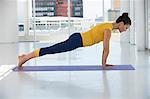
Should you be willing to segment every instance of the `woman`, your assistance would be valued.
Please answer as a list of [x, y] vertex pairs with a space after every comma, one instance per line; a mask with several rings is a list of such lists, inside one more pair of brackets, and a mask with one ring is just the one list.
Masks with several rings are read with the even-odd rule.
[[92, 45], [100, 42], [103, 41], [103, 47], [102, 62], [102, 66], [104, 67], [111, 66], [113, 65], [106, 64], [107, 59], [109, 52], [109, 44], [111, 36], [111, 33], [113, 29], [117, 29], [121, 32], [123, 32], [127, 30], [130, 26], [131, 25], [131, 21], [129, 17], [128, 18], [128, 13], [123, 13], [116, 21], [115, 23], [104, 23], [96, 25], [96, 26], [89, 30], [85, 32], [79, 33], [75, 33], [71, 35], [68, 39], [64, 41], [59, 43], [52, 46], [36, 49], [36, 50], [32, 52], [25, 55], [25, 54], [18, 57], [19, 61], [18, 66], [21, 67], [27, 61], [33, 58], [42, 56], [47, 54], [51, 54], [65, 52], [73, 50], [77, 48], [82, 47], [90, 46]]

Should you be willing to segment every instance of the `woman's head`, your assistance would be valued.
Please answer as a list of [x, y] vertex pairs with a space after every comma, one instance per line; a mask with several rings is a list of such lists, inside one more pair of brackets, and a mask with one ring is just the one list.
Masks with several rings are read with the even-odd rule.
[[119, 24], [118, 28], [120, 32], [124, 32], [125, 31], [129, 28], [131, 24], [131, 20], [128, 15], [128, 13], [123, 13], [116, 21], [117, 24]]

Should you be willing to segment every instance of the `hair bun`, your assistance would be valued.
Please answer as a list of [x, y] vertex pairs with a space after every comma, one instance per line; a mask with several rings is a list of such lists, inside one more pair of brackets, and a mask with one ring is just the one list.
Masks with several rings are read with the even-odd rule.
[[124, 13], [123, 12], [122, 17], [127, 17], [128, 15], [128, 13]]

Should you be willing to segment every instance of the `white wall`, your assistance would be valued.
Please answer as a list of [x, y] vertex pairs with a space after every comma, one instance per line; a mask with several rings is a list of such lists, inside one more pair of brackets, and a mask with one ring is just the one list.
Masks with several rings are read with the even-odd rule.
[[17, 0], [0, 0], [0, 43], [13, 42], [17, 42], [18, 39], [17, 34], [18, 33], [17, 26]]
[[[24, 32], [22, 32], [26, 35], [30, 34], [29, 33], [29, 16], [32, 14], [29, 14], [29, 7], [31, 6], [32, 8], [31, 2], [33, 1], [31, 0], [18, 0], [18, 10], [17, 8], [18, 16], [18, 22], [19, 24], [23, 24], [24, 26]], [[32, 13], [32, 9], [30, 12]], [[30, 6], [29, 4], [30, 2]]]
[[148, 28], [147, 26], [148, 30], [148, 32], [147, 30], [148, 34], [148, 39], [147, 37], [148, 41], [148, 44], [147, 42], [148, 46], [148, 49], [150, 49], [150, 1], [148, 0], [147, 0], [148, 2], [148, 7], [147, 5], [148, 13], [148, 17], [147, 15], [148, 19], [147, 21], [148, 23]]
[[150, 18], [150, 1], [149, 0], [145, 0], [145, 12], [146, 26], [146, 48], [149, 49], [150, 49], [150, 20], [149, 22]]
[[130, 13], [131, 23], [132, 21], [130, 28], [130, 44], [134, 44], [132, 45], [136, 44], [136, 38], [135, 40], [136, 35], [135, 30], [135, 3], [134, 5], [135, 1], [133, 0], [131, 0], [130, 3]]
[[137, 50], [145, 50], [146, 46], [146, 37], [145, 39], [146, 34], [145, 31], [146, 33], [146, 28], [144, 27], [146, 27], [145, 23], [146, 25], [145, 18], [145, 11], [144, 7], [145, 9], [144, 0], [135, 0], [135, 11], [134, 9], [135, 13], [135, 26], [136, 40], [136, 46]]

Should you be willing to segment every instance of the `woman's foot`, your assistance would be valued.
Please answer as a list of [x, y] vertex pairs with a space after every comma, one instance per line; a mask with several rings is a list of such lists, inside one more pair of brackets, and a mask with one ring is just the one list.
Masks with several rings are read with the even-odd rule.
[[35, 54], [34, 50], [33, 52], [26, 54], [22, 54], [24, 55], [18, 56], [19, 63], [18, 61], [18, 67], [22, 67], [23, 64], [27, 61], [31, 59], [36, 57]]
[[18, 67], [22, 67], [22, 66], [27, 60], [26, 55], [24, 54], [20, 56], [18, 56], [19, 63], [18, 61]]

